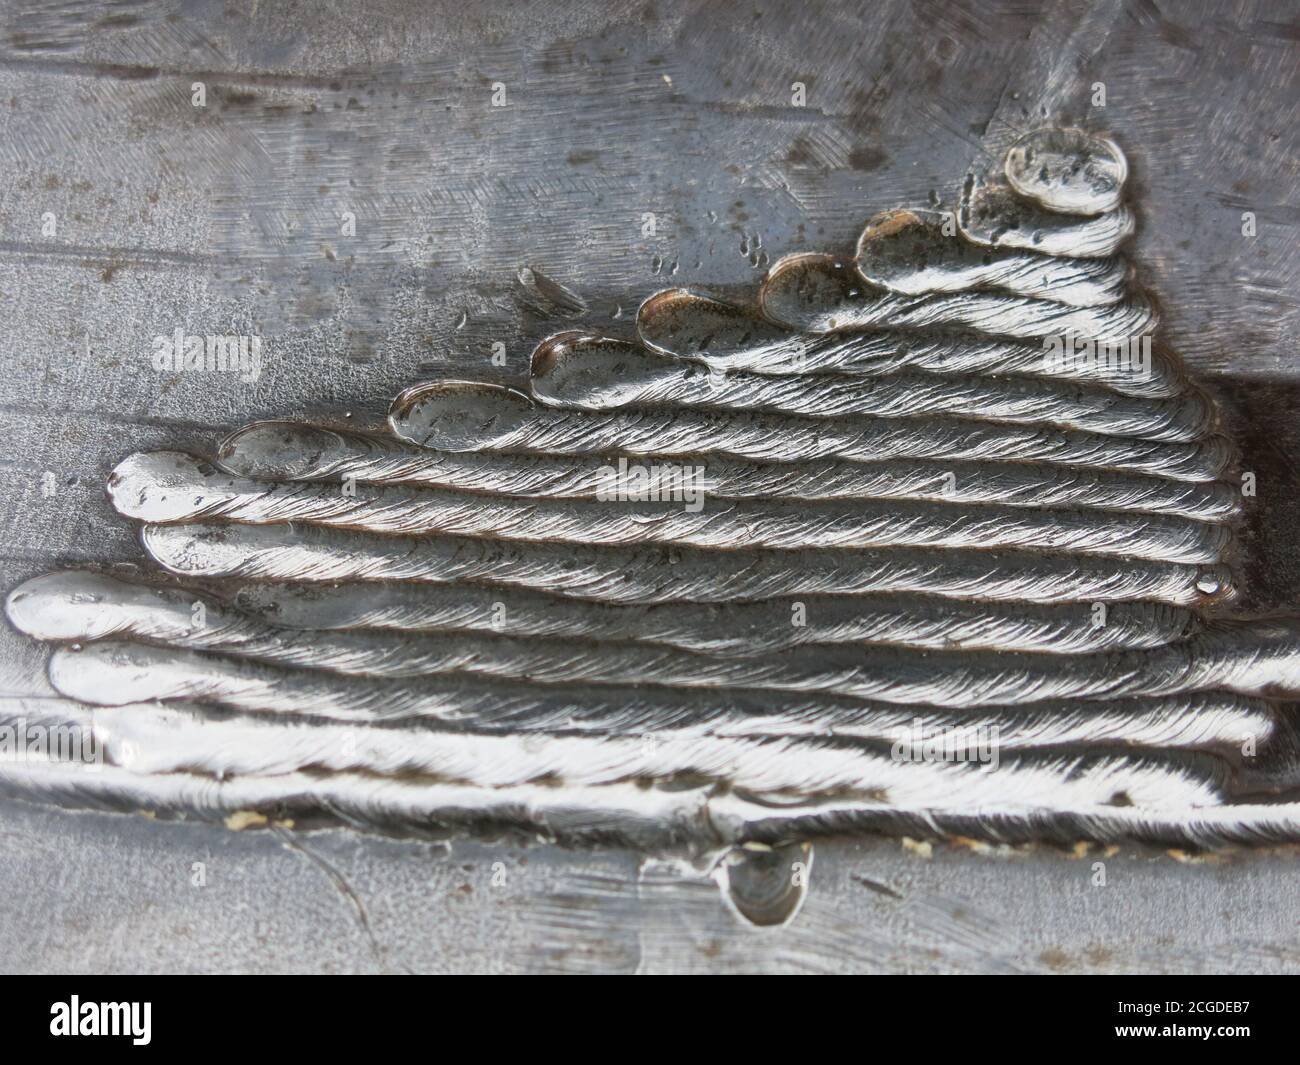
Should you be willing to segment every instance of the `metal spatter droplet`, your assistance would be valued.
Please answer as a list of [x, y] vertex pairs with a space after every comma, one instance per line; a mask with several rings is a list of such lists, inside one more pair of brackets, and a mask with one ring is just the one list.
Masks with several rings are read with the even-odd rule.
[[[1134, 225], [1121, 194], [1127, 166], [1113, 142], [1067, 129], [1030, 132], [994, 165], [972, 168], [954, 217], [932, 208], [889, 210], [870, 219], [853, 255], [797, 254], [774, 263], [752, 301], [729, 302], [676, 287], [642, 302], [633, 337], [574, 327], [541, 341], [523, 386], [447, 379], [414, 384], [393, 401], [386, 434], [287, 421], [252, 423], [222, 441], [214, 459], [167, 450], [127, 456], [109, 477], [109, 496], [163, 572], [122, 577], [73, 570], [34, 578], [11, 592], [5, 610], [17, 629], [55, 644], [49, 679], [61, 696], [39, 713], [94, 731], [109, 764], [74, 777], [62, 762], [0, 762], [0, 785], [66, 801], [222, 817], [234, 809], [335, 818], [389, 832], [518, 829], [576, 844], [618, 843], [692, 857], [731, 851], [714, 872], [738, 915], [760, 926], [790, 921], [806, 894], [812, 835], [853, 831], [948, 833], [1009, 839], [1155, 839], [1193, 846], [1300, 838], [1300, 808], [1282, 698], [1300, 695], [1300, 620], [1233, 616], [1240, 495], [1217, 407], [1154, 335], [1157, 314], [1117, 250]], [[577, 316], [583, 302], [531, 268], [519, 274], [524, 298], [539, 314]], [[34, 710], [0, 699], [0, 718]]]
[[789, 924], [797, 915], [808, 894], [814, 853], [812, 845], [806, 842], [772, 846], [750, 843], [729, 851], [719, 863], [714, 874], [724, 899], [741, 919], [758, 927], [771, 927]]

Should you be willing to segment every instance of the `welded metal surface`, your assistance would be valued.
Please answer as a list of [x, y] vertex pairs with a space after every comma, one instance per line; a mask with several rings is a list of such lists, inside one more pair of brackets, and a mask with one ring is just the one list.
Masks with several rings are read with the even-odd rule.
[[[1168, 338], [1199, 373], [1256, 381], [1293, 374], [1296, 30], [1286, 7], [1162, 11], [1154, 5], [1060, 5], [1038, 16], [995, 6], [656, 5], [525, 12], [479, 5], [293, 8], [251, 12], [142, 5], [6, 12], [0, 91], [12, 101], [3, 115], [0, 269], [16, 395], [5, 406], [12, 452], [5, 587], [64, 561], [138, 560], [140, 550], [100, 497], [106, 471], [128, 451], [187, 446], [248, 418], [346, 408], [367, 424], [399, 387], [435, 373], [522, 375], [531, 345], [581, 306], [619, 335], [641, 297], [667, 284], [751, 287], [770, 259], [810, 246], [851, 250], [865, 216], [946, 195], [997, 115], [1004, 123], [1048, 100], [1054, 121], [1086, 112], [1096, 81], [1106, 85], [1106, 122], [1130, 157], [1143, 211], [1135, 257], [1160, 300]], [[1212, 870], [1273, 902], [1246, 933], [1217, 903], [1205, 870], [1162, 857], [1109, 856], [1107, 886], [1091, 888], [1092, 866], [1035, 852], [1002, 862], [961, 851], [944, 858], [943, 900], [960, 910], [964, 883], [1002, 876], [998, 894], [1034, 916], [1015, 961], [1028, 967], [1204, 964], [1204, 942], [1233, 943], [1254, 969], [1295, 963], [1285, 857], [1250, 856]], [[923, 858], [893, 846], [819, 845], [810, 899], [795, 928], [743, 946], [749, 965], [852, 968], [876, 963], [836, 944], [883, 944], [879, 965], [904, 969], [1004, 965], [994, 917], [928, 925], [918, 938], [890, 919], [873, 931], [871, 905], [921, 896], [871, 871]], [[692, 907], [690, 886], [629, 890], [631, 879], [583, 880], [591, 864], [634, 861], [540, 849], [515, 887], [525, 898], [464, 892], [483, 922], [496, 905], [542, 932], [558, 954], [519, 960], [488, 933], [467, 936], [460, 964], [488, 969], [580, 959], [636, 927], [632, 955], [643, 968], [693, 964], [694, 930], [650, 929], [663, 894]], [[1223, 386], [1260, 458], [1261, 502], [1253, 519], [1252, 590], [1262, 605], [1295, 604], [1295, 564], [1285, 535], [1296, 439], [1282, 434], [1293, 384]], [[43, 830], [16, 836], [15, 871], [44, 839], [57, 869], [63, 831], [103, 859], [65, 887], [60, 916], [100, 890], [119, 840], [148, 852], [166, 832], [233, 846], [210, 828], [27, 812]], [[153, 336], [185, 332], [259, 332], [267, 341], [260, 377], [159, 375], [149, 363]], [[412, 868], [400, 845], [343, 840], [366, 855], [365, 871], [318, 865], [324, 890], [369, 928], [374, 907]], [[251, 890], [305, 845], [275, 832], [237, 838], [259, 858], [239, 867]], [[46, 695], [41, 653], [3, 633], [7, 692]], [[162, 922], [111, 947], [88, 930], [85, 959], [118, 951], [108, 967], [153, 967]], [[412, 969], [443, 967], [452, 949], [408, 929], [388, 944]], [[254, 960], [209, 959], [215, 967], [309, 967], [339, 962], [323, 945], [313, 959], [270, 945]], [[1183, 939], [1143, 955], [1132, 943], [1159, 933], [1165, 905], [1188, 905]], [[46, 966], [31, 936], [7, 919], [0, 940], [16, 969]], [[705, 934], [730, 943], [741, 932], [709, 884]], [[166, 896], [167, 863], [137, 883], [138, 909]], [[484, 876], [515, 852], [473, 846], [466, 862]], [[837, 917], [808, 931], [818, 897]], [[465, 846], [423, 860], [445, 871]], [[791, 107], [792, 82], [805, 83], [808, 107]], [[207, 107], [191, 106], [194, 81], [206, 84]], [[1255, 213], [1257, 236], [1242, 236], [1242, 211]], [[1064, 900], [1087, 889], [1089, 917]], [[372, 965], [363, 942], [344, 964]], [[507, 367], [492, 366], [493, 343], [505, 344]], [[1083, 948], [1082, 927], [1107, 929]], [[96, 967], [67, 957], [54, 968]], [[578, 299], [543, 283], [557, 277]], [[508, 105], [490, 106], [500, 84]]]

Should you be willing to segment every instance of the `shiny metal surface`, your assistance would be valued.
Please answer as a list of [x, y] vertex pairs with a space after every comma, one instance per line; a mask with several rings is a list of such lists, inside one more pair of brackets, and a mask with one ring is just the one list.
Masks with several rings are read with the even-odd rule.
[[[1061, 40], [1070, 39], [1065, 36], [1061, 36], [1061, 31], [1068, 29], [1074, 26], [1074, 13], [1063, 11], [1057, 14], [1057, 21], [1053, 21], [1051, 17], [1044, 25], [1036, 39], [1031, 40], [1030, 46], [1025, 46], [1031, 49], [1020, 58], [1029, 60], [1015, 64], [1010, 64], [1006, 65], [1006, 69], [1026, 70], [1028, 72], [1035, 69], [1039, 63], [1039, 59], [1044, 56], [1056, 56], [1060, 55], [1060, 48], [1055, 52], [1049, 46], [1056, 40]], [[838, 169], [833, 164], [833, 148], [828, 148], [826, 143], [819, 143], [814, 137], [813, 144], [814, 148], [803, 147], [803, 151], [813, 151], [815, 156], [817, 152], [825, 153], [828, 151], [832, 151], [832, 164], [827, 166], [822, 166], [826, 173], [820, 174], [820, 178], [816, 173], [804, 175], [805, 181], [814, 182], [810, 185], [806, 185], [805, 190], [811, 187], [816, 188], [816, 182], [822, 182], [822, 194], [826, 199], [823, 200], [824, 206], [823, 211], [828, 215], [833, 215], [834, 212], [829, 203], [829, 199], [833, 199], [833, 196], [827, 196], [828, 192], [833, 192], [832, 187], [837, 180], [836, 174], [842, 174], [842, 170]], [[1116, 18], [1133, 18], [1141, 25], [1148, 25], [1152, 27], [1147, 32], [1150, 40], [1164, 40], [1167, 38], [1172, 38], [1178, 42], [1186, 43], [1186, 39], [1175, 31], [1170, 29], [1169, 23], [1162, 21], [1158, 21], [1151, 26], [1151, 18], [1149, 18], [1149, 13], [1142, 12], [1136, 13], [1128, 13], [1121, 9], [1115, 7], [1110, 14]], [[681, 32], [685, 24], [689, 22], [694, 26], [698, 26], [701, 18], [707, 22], [708, 18], [719, 18], [718, 22], [714, 23], [715, 27], [715, 33], [721, 34], [738, 33], [738, 31], [731, 25], [731, 21], [716, 16], [710, 16], [697, 12], [674, 12], [665, 16], [661, 13], [655, 12], [656, 21], [665, 18], [670, 22], [677, 26], [677, 31]], [[881, 26], [879, 34], [864, 33], [858, 34], [858, 39], [863, 41], [863, 47], [867, 47], [868, 40], [875, 42], [875, 46], [882, 49], [877, 55], [883, 56], [887, 56], [890, 50], [887, 46], [892, 33], [896, 33], [900, 30], [900, 26], [894, 25], [891, 26], [891, 17], [895, 20], [905, 20], [911, 16], [910, 12], [901, 14], [896, 11], [891, 14], [887, 13]], [[234, 422], [234, 417], [245, 416], [248, 414], [259, 414], [260, 411], [264, 414], [283, 414], [287, 409], [283, 400], [283, 395], [277, 399], [277, 402], [270, 404], [261, 411], [256, 410], [256, 401], [249, 404], [247, 395], [240, 395], [239, 398], [230, 397], [234, 402], [234, 406], [230, 408], [232, 416], [225, 419], [227, 425]], [[192, 382], [178, 381], [177, 384], [183, 388], [194, 389], [186, 402], [191, 403], [197, 400], [199, 405], [194, 408], [198, 413], [199, 420], [207, 420], [210, 425], [215, 412], [211, 406], [211, 394], [206, 402], [201, 396], [203, 393], [202, 382]], [[993, 26], [993, 30], [985, 30], [989, 35], [989, 39], [995, 38], [998, 18], [998, 13], [994, 10], [986, 10], [981, 9], [976, 12], [966, 13], [970, 16], [968, 21], [974, 22], [974, 25], [984, 25], [984, 23]], [[153, 446], [177, 446], [181, 441], [175, 440], [175, 437], [185, 436], [185, 427], [170, 427], [164, 432], [160, 432], [157, 436], [157, 440], [151, 442]], [[960, 109], [952, 106], [941, 91], [938, 95], [933, 90], [927, 95], [922, 92], [918, 86], [917, 90], [911, 98], [916, 104], [923, 100], [943, 100], [944, 107], [953, 107], [953, 113], [957, 113]], [[369, 391], [374, 387], [374, 377], [385, 377], [385, 371], [382, 370], [375, 375], [368, 375], [364, 388], [351, 390], [352, 397], [366, 393], [374, 395], [382, 394], [380, 390]], [[1162, 138], [1165, 138], [1165, 146], [1169, 148], [1169, 130], [1164, 133], [1156, 133], [1149, 143], [1149, 147], [1144, 147], [1142, 151], [1149, 152], [1156, 152], [1161, 151]], [[702, 281], [725, 281], [725, 275], [729, 271], [726, 269], [713, 269], [709, 270], [702, 270], [698, 277]], [[814, 195], [813, 203], [801, 203], [801, 207], [805, 208], [800, 214], [801, 221], [805, 219], [811, 221], [818, 217], [818, 209], [815, 204], [816, 202]], [[818, 25], [815, 18], [805, 17], [805, 25], [810, 28], [806, 30], [810, 40], [815, 40], [819, 33], [824, 33], [824, 27]], [[370, 293], [373, 293], [372, 298], [383, 298], [379, 295], [383, 291], [394, 291], [393, 287], [387, 285], [386, 289], [382, 285], [382, 281], [377, 281], [372, 277], [367, 280], [368, 285], [374, 285], [373, 289], [370, 289]], [[1256, 24], [1255, 29], [1258, 37], [1266, 42], [1271, 39], [1268, 27], [1274, 24], [1262, 19], [1262, 26]], [[1204, 269], [1204, 260], [1197, 259], [1196, 255], [1186, 255], [1187, 263], [1187, 269], [1190, 269], [1194, 277], [1197, 269]], [[676, 77], [678, 83], [689, 82], [692, 73], [679, 69], [676, 64], [673, 64], [673, 74], [669, 74], [669, 77]], [[586, 254], [585, 259], [589, 265], [583, 269], [594, 269], [601, 265], [601, 256], [598, 251], [595, 255]], [[728, 115], [725, 111], [716, 118], [719, 129], [722, 129], [724, 118], [732, 118], [734, 121], [738, 113], [746, 121], [750, 120], [744, 116], [744, 107], [741, 112], [732, 112]], [[898, 177], [889, 177], [889, 174], [894, 173], [894, 168], [888, 168], [880, 179], [882, 189], [888, 189], [889, 182], [897, 182]], [[1084, 21], [1093, 22], [1100, 21], [1105, 23], [1105, 10], [1098, 9], [1089, 14]], [[1196, 299], [1187, 299], [1186, 302], [1187, 309], [1179, 312], [1186, 316], [1190, 311], [1193, 317], [1199, 312]], [[210, 246], [215, 243], [218, 248], [224, 242], [229, 241], [230, 237], [229, 232], [225, 235], [221, 235], [221, 226], [219, 224], [216, 230], [217, 236]], [[1109, 121], [1108, 125], [1114, 129], [1118, 136], [1122, 138], [1125, 137], [1125, 124], [1122, 122]], [[219, 263], [216, 269], [196, 270], [196, 275], [208, 277], [220, 276], [221, 272]], [[802, 166], [798, 161], [790, 160], [788, 165], [789, 173], [796, 177], [800, 176]], [[1173, 291], [1166, 291], [1161, 289], [1161, 294], [1165, 296], [1169, 300], [1170, 306], [1178, 307], [1177, 293]], [[483, 256], [477, 260], [476, 267], [490, 270], [491, 254]], [[320, 281], [320, 274], [317, 274], [317, 284], [322, 291], [337, 291], [333, 285], [327, 281]], [[763, 114], [758, 114], [754, 117], [754, 121], [770, 121], [780, 125], [780, 116], [763, 116]], [[912, 202], [917, 202], [917, 199], [913, 198], [900, 199], [897, 195], [891, 198], [885, 199], [882, 205], [888, 205], [889, 203]], [[1261, 77], [1268, 77], [1270, 70], [1268, 55], [1265, 55], [1264, 59], [1259, 60], [1263, 65]], [[598, 294], [589, 293], [585, 293], [585, 299], [595, 307], [601, 301]], [[769, 220], [773, 220], [781, 217], [781, 212], [778, 207], [773, 211], [769, 211], [763, 216]], [[113, 545], [112, 534], [109, 534], [109, 540], [107, 545], [105, 545], [105, 557], [112, 557]], [[33, 566], [24, 569], [22, 575], [27, 575], [27, 573], [38, 572], [44, 568], [49, 568], [47, 563], [42, 566]], [[495, 218], [485, 231], [490, 231], [490, 233], [498, 233], [499, 229], [499, 218]], [[564, 275], [563, 269], [556, 270], [555, 265], [547, 261], [546, 265], [550, 273], [558, 273], [560, 277]], [[901, 109], [901, 111], [892, 112], [900, 117], [907, 113], [905, 103], [899, 103], [892, 106]], [[769, 247], [774, 247], [774, 235], [768, 233], [764, 235], [764, 242]], [[451, 321], [447, 328], [456, 329], [456, 322], [460, 322], [460, 317], [456, 316], [448, 316], [448, 321]], [[786, 143], [790, 144], [790, 155], [797, 158], [800, 154], [793, 145], [793, 141], [788, 138]], [[801, 246], [804, 243], [800, 241], [793, 241], [785, 245], [781, 250], [786, 250], [789, 248]], [[130, 433], [130, 437], [135, 441], [131, 447], [139, 446], [138, 437], [141, 435], [134, 430]], [[314, 395], [318, 398], [321, 381], [317, 380], [314, 386], [312, 387], [316, 389], [315, 394], [309, 391], [303, 395]], [[958, 34], [954, 40], [959, 40], [964, 39], [969, 40], [971, 35], [968, 26], [966, 34]], [[614, 285], [614, 290], [620, 290], [631, 278], [623, 278], [618, 285]], [[121, 446], [121, 441], [118, 441], [118, 445], [117, 455], [113, 458], [117, 458], [125, 453], [126, 448]], [[593, 36], [582, 37], [590, 42], [596, 42], [602, 38], [598, 33]], [[913, 129], [908, 137], [898, 137], [891, 140], [891, 145], [895, 142], [901, 143], [908, 139], [914, 131]], [[835, 63], [833, 60], [823, 60], [823, 69], [832, 68]], [[689, 202], [689, 196], [694, 194], [687, 194], [684, 192], [679, 198], [679, 203]], [[790, 34], [788, 33], [783, 35], [786, 40], [797, 40], [801, 38], [796, 34]], [[107, 285], [112, 285], [114, 279], [112, 270], [105, 268], [105, 272], [110, 274], [109, 281], [100, 283], [107, 283]], [[848, 16], [840, 13], [835, 13], [831, 18], [832, 22]], [[984, 38], [984, 34], [977, 32], [974, 34], [976, 42], [983, 42]], [[469, 350], [472, 345], [472, 337], [465, 338], [465, 350]], [[1281, 584], [1287, 569], [1284, 565], [1278, 568], [1282, 571], [1278, 576], [1283, 578], [1277, 582]], [[694, 77], [699, 77], [699, 70], [708, 69], [706, 64], [695, 68]], [[347, 382], [342, 380], [339, 384], [339, 388], [343, 389], [343, 394], [347, 394]], [[126, 546], [122, 541], [118, 541], [118, 553], [117, 557], [122, 557], [122, 547]], [[583, 252], [592, 252], [596, 250], [594, 245], [579, 249]], [[988, 108], [988, 105], [992, 103], [992, 94], [989, 94], [988, 98], [985, 98], [984, 108]], [[1224, 34], [1228, 32], [1217, 23], [1209, 29], [1216, 30], [1222, 30]], [[402, 375], [398, 374], [399, 378], [404, 376], [404, 380], [408, 381], [420, 375]], [[577, 78], [582, 76], [576, 72], [582, 68], [582, 64], [577, 64], [573, 73]], [[352, 316], [352, 311], [342, 311], [343, 319], [347, 319]], [[470, 368], [467, 359], [462, 367], [458, 367], [462, 372], [466, 371]], [[1106, 49], [1101, 47], [1101, 51], [1095, 54], [1104, 59], [1106, 55]], [[1269, 264], [1267, 259], [1264, 264], [1254, 264], [1263, 269], [1269, 269]], [[1193, 195], [1185, 188], [1177, 195], [1188, 196]], [[857, 160], [859, 164], [868, 160], [866, 156], [859, 155]], [[819, 874], [824, 868], [824, 863], [823, 858], [819, 858]], [[1145, 140], [1152, 131], [1145, 129], [1143, 131], [1143, 138], [1138, 138]], [[1268, 157], [1269, 148], [1261, 148], [1261, 155]], [[274, 386], [278, 391], [282, 391], [286, 384], [282, 383]], [[1260, 115], [1257, 111], [1252, 120], [1259, 121], [1263, 121]], [[615, 36], [617, 33], [617, 26], [619, 24], [617, 15], [614, 19]], [[1174, 146], [1173, 157], [1179, 157], [1178, 146]], [[48, 542], [48, 533], [42, 533], [42, 542]], [[1231, 300], [1235, 298], [1230, 294], [1227, 298], [1230, 310], [1232, 305]], [[1183, 104], [1183, 108], [1190, 107], [1193, 101], [1189, 100]], [[144, 338], [153, 330], [147, 328], [143, 330]], [[1270, 589], [1270, 593], [1277, 594], [1277, 584]], [[611, 248], [620, 242], [612, 241], [606, 245]], [[965, 155], [965, 147], [962, 152], [953, 152], [953, 156], [960, 155]], [[229, 388], [229, 382], [221, 382], [222, 388]], [[382, 262], [382, 256], [374, 256], [374, 261]], [[578, 258], [575, 262], [575, 269], [577, 269], [577, 264], [582, 260], [582, 256], [578, 256]], [[894, 77], [897, 77], [897, 61], [893, 61], [896, 66], [894, 70]], [[783, 47], [788, 48], [794, 48], [794, 44], [788, 43]], [[542, 62], [538, 69], [545, 69], [546, 62]], [[94, 480], [94, 478], [87, 481], [87, 490]], [[1146, 161], [1139, 158], [1140, 163], [1144, 165], [1149, 165]], [[759, 198], [762, 198], [762, 186], [759, 186]], [[576, 280], [572, 276], [567, 278], [572, 284]], [[584, 164], [578, 163], [574, 164], [579, 170]], [[1160, 241], [1161, 238], [1157, 229], [1156, 241]], [[1268, 350], [1268, 345], [1264, 344], [1259, 346], [1265, 349], [1263, 350]], [[938, 129], [944, 129], [944, 124], [937, 124]], [[689, 138], [690, 134], [688, 129], [683, 135]], [[473, 23], [481, 30], [482, 23]], [[62, 408], [56, 403], [55, 410], [62, 410]], [[602, 47], [597, 44], [592, 45], [597, 50]], [[1119, 62], [1119, 68], [1125, 69], [1125, 65]], [[1156, 262], [1160, 264], [1160, 256], [1156, 255]], [[611, 895], [610, 907], [615, 905]], [[645, 186], [641, 186], [642, 192], [648, 191]], [[1270, 46], [1270, 44], [1263, 44], [1265, 48], [1278, 46]], [[160, 329], [156, 332], [169, 332], [165, 329]], [[1009, 14], [1006, 14], [1005, 18], [1015, 18]], [[582, 285], [575, 285], [576, 289], [582, 289]], [[1269, 321], [1277, 321], [1277, 316], [1275, 316]], [[928, 150], [933, 151], [933, 146], [927, 146]], [[343, 377], [347, 378], [347, 372], [343, 371]], [[318, 402], [318, 399], [312, 398], [312, 403]], [[780, 239], [777, 237], [775, 243], [780, 244]], [[875, 26], [867, 27], [868, 30], [875, 29]], [[66, 74], [59, 73], [59, 77], [65, 77]], [[258, 238], [254, 237], [252, 243], [256, 243]], [[1195, 348], [1196, 338], [1193, 338], [1193, 346]], [[208, 404], [207, 410], [204, 410], [204, 403]], [[771, 204], [764, 204], [764, 207], [771, 207]], [[308, 270], [308, 276], [315, 272]], [[1238, 368], [1234, 366], [1234, 371], [1240, 372]], [[1184, 325], [1186, 325], [1187, 318], [1184, 316]], [[1221, 97], [1218, 105], [1223, 105]], [[874, 188], [871, 195], [875, 195], [876, 190]], [[271, 216], [263, 216], [264, 221]], [[533, 255], [533, 261], [537, 261], [537, 257]], [[466, 323], [464, 328], [472, 328]], [[1278, 199], [1277, 202], [1284, 202], [1284, 199]], [[108, 525], [107, 520], [100, 524]], [[1112, 100], [1115, 99], [1114, 92], [1112, 92]], [[1176, 282], [1173, 289], [1177, 290], [1177, 284]], [[251, 297], [256, 300], [258, 296], [254, 295]], [[579, 151], [576, 156], [581, 157], [581, 153]], [[545, 241], [543, 241], [542, 247], [546, 247]], [[1161, 269], [1167, 269], [1166, 263]], [[217, 382], [208, 382], [209, 386]], [[1212, 66], [1213, 73], [1218, 73]], [[1272, 171], [1277, 174], [1277, 167]], [[1169, 46], [1175, 48], [1179, 47], [1177, 43], [1175, 46]], [[1290, 268], [1294, 269], [1294, 263], [1292, 263]], [[768, 221], [768, 225], [772, 225], [772, 221]], [[103, 469], [100, 469], [99, 474], [103, 473]], [[703, 248], [703, 242], [698, 246]], [[211, 267], [212, 264], [202, 264]], [[301, 304], [299, 304], [299, 309], [303, 309]], [[529, 330], [525, 328], [523, 331], [525, 333]], [[30, 656], [26, 661], [31, 662]], [[1097, 13], [1097, 10], [1101, 10], [1101, 14]], [[637, 92], [633, 92], [634, 99]], [[749, 148], [753, 148], [753, 144], [750, 144]], [[576, 231], [576, 229], [572, 229], [568, 232]], [[842, 203], [839, 206], [842, 212]], [[382, 266], [379, 271], [382, 275]], [[921, 113], [926, 113], [923, 108]], [[632, 285], [632, 290], [637, 285]], [[147, 343], [142, 347], [147, 348]], [[344, 52], [346, 52], [346, 46], [344, 46]], [[339, 261], [336, 259], [327, 261]], [[1220, 364], [1218, 368], [1224, 368]], [[260, 388], [266, 388], [265, 384]], [[1147, 237], [1148, 241], [1153, 238]], [[680, 256], [679, 257], [679, 269], [680, 267]], [[1054, 88], [1061, 88], [1055, 85]], [[686, 200], [680, 197], [685, 196]], [[607, 27], [611, 23], [606, 23]], [[1113, 60], [1113, 62], [1118, 62], [1118, 60]], [[1184, 199], [1184, 204], [1188, 201]], [[22, 662], [21, 657], [18, 662]], [[1005, 71], [1002, 77], [1005, 77]], [[950, 155], [949, 160], [953, 158]], [[477, 266], [482, 263], [481, 267]], [[577, 55], [581, 55], [580, 51]], [[1159, 285], [1156, 289], [1160, 289]]]

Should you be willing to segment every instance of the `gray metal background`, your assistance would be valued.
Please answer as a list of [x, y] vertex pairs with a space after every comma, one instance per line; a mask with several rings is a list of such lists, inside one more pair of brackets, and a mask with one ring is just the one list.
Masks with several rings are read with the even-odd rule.
[[[344, 2], [33, 1], [0, 3], [0, 358], [3, 362], [2, 587], [67, 561], [136, 561], [135, 531], [109, 511], [101, 489], [108, 468], [135, 448], [210, 447], [221, 430], [252, 418], [350, 410], [359, 423], [379, 417], [398, 388], [433, 374], [520, 376], [534, 341], [561, 326], [522, 301], [516, 271], [533, 265], [582, 295], [588, 322], [625, 334], [639, 300], [669, 283], [751, 292], [767, 262], [793, 250], [850, 248], [862, 221], [880, 208], [952, 198], [991, 121], [1028, 126], [1039, 109], [1112, 131], [1129, 154], [1139, 204], [1141, 275], [1163, 301], [1167, 338], [1231, 405], [1261, 487], [1245, 561], [1257, 604], [1295, 607], [1300, 586], [1293, 532], [1300, 517], [1297, 477], [1297, 127], [1300, 33], [1295, 2], [1249, 3], [710, 3], [688, 0], [611, 3]], [[1190, 862], [1131, 847], [1106, 859], [1106, 887], [1092, 887], [1093, 861], [1040, 850], [998, 856], [938, 845], [929, 859], [886, 840], [818, 843], [808, 905], [789, 929], [748, 930], [720, 905], [715, 888], [627, 854], [487, 843], [409, 844], [336, 831], [296, 836], [55, 810], [0, 802], [0, 969], [28, 971], [520, 971], [963, 971], [1300, 970], [1295, 857], [1286, 850]], [[262, 334], [265, 368], [259, 382], [151, 370], [153, 336], [185, 332]], [[0, 693], [48, 696], [43, 651], [0, 626]], [[1105, 110], [1088, 107], [1094, 81], [1105, 83]], [[490, 366], [493, 342], [507, 345], [508, 368]], [[1242, 237], [1241, 212], [1255, 212], [1259, 235]], [[790, 106], [794, 81], [807, 85], [807, 107]], [[207, 107], [191, 106], [192, 83], [206, 84]], [[489, 105], [496, 82], [505, 84], [507, 107]], [[206, 887], [192, 886], [194, 862], [206, 865]], [[344, 212], [356, 215], [356, 236], [341, 233]], [[656, 215], [656, 235], [642, 236], [644, 213]]]

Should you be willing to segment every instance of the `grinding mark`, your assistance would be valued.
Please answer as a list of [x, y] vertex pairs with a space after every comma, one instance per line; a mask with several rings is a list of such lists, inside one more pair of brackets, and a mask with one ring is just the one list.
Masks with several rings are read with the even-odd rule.
[[1017, 951], [1015, 930], [991, 914], [982, 911], [968, 900], [925, 892], [909, 896], [898, 909], [899, 918], [911, 929], [922, 932], [920, 938], [928, 942], [943, 941], [950, 950], [979, 960], [981, 971], [1008, 974], [1025, 974], [1028, 970], [1016, 960]]
[[888, 885], [859, 874], [853, 876], [853, 880], [870, 890], [876, 893], [898, 901], [904, 900], [906, 896]]
[[[635, 886], [631, 880], [580, 871], [566, 871], [562, 885], [539, 898], [529, 896], [524, 900], [526, 920], [530, 931], [530, 970], [546, 974], [589, 974], [638, 973], [643, 959], [643, 947], [637, 923], [644, 916], [636, 903]], [[714, 908], [717, 904], [716, 891], [711, 891], [709, 901]]]
[[[368, 942], [373, 959], [384, 970], [391, 971], [386, 949], [380, 944], [373, 931], [365, 905], [360, 897], [340, 871], [293, 834], [272, 823], [268, 828], [286, 848], [301, 854], [323, 872], [328, 880], [354, 914], [358, 927]], [[403, 970], [409, 975], [415, 974], [403, 965]]]
[[517, 274], [517, 279], [521, 292], [521, 299], [529, 309], [544, 317], [560, 317], [569, 318], [581, 316], [587, 312], [587, 305], [577, 293], [549, 277], [535, 267], [521, 267]]
[[351, 492], [314, 484], [283, 484], [230, 477], [182, 452], [136, 454], [117, 466], [109, 479], [109, 495], [120, 514], [145, 521], [170, 522], [220, 519], [248, 524], [311, 523], [414, 536], [433, 534], [491, 537], [511, 541], [614, 545], [653, 543], [688, 545], [706, 549], [766, 548], [770, 549], [899, 547], [1012, 548], [1101, 555], [1183, 563], [1217, 563], [1230, 539], [1229, 528], [1161, 515], [968, 507], [959, 509], [947, 503], [877, 501], [798, 503], [733, 501], [706, 508], [704, 493], [692, 483], [685, 485], [686, 502], [647, 503], [612, 500], [557, 501], [475, 496], [420, 488], [357, 487]]
[[374, 76], [373, 72], [362, 74], [345, 71], [322, 75], [308, 75], [279, 71], [226, 70], [218, 68], [196, 70], [188, 66], [176, 67], [148, 64], [86, 62], [74, 59], [58, 59], [47, 56], [18, 56], [9, 54], [0, 56], [0, 69], [35, 70], [45, 74], [82, 78], [124, 81], [132, 83], [174, 78], [189, 82], [195, 80], [241, 86], [301, 89], [313, 91], [340, 91], [338, 87], [344, 85], [365, 86]]
[[173, 250], [106, 245], [36, 244], [23, 241], [0, 241], [0, 259], [11, 258], [21, 261], [55, 262], [69, 260], [97, 267], [109, 262], [119, 266], [156, 270], [167, 268], [191, 269], [196, 267], [211, 268], [219, 266], [238, 265], [251, 269], [258, 264], [253, 259], [239, 264], [228, 257]]
[[[211, 425], [202, 421], [169, 417], [127, 416], [113, 411], [103, 411], [93, 408], [79, 408], [64, 406], [52, 414], [59, 419], [70, 418], [89, 420], [94, 419], [105, 425], [126, 426], [185, 431], [211, 431]], [[13, 415], [30, 416], [32, 412], [29, 406], [15, 403], [0, 403], [0, 412]]]

